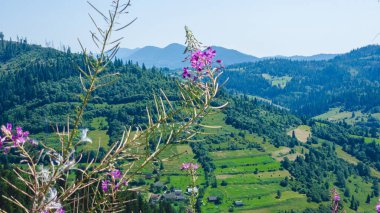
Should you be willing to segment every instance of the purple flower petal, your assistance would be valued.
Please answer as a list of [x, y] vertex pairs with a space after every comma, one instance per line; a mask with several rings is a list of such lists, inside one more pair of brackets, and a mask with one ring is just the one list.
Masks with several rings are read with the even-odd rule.
[[190, 167], [190, 163], [183, 163], [181, 166], [181, 170], [188, 170]]
[[57, 210], [56, 213], [65, 213], [65, 210], [62, 208], [61, 208]]
[[6, 130], [12, 131], [12, 124], [11, 123], [7, 123], [6, 128], [8, 129]]
[[104, 192], [107, 192], [108, 191], [108, 187], [110, 183], [110, 181], [108, 180], [103, 180], [101, 184], [101, 187]]
[[197, 164], [191, 164], [191, 168], [194, 170], [197, 170], [199, 167], [199, 165]]
[[121, 174], [120, 170], [117, 169], [111, 172], [111, 174], [112, 178], [116, 179], [120, 179], [121, 178]]

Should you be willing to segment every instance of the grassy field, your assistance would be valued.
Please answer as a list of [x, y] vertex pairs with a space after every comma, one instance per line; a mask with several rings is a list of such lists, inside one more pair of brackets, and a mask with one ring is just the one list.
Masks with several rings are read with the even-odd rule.
[[340, 108], [342, 107], [338, 107], [334, 108], [330, 108], [329, 111], [326, 112], [320, 115], [313, 117], [316, 119], [332, 121], [333, 122], [344, 121], [349, 124], [353, 124], [357, 122], [362, 121], [366, 122], [368, 119], [369, 114], [362, 113], [361, 111], [345, 111]]
[[108, 147], [108, 143], [110, 139], [108, 135], [106, 130], [93, 130], [95, 131], [90, 131], [88, 132], [88, 136], [91, 140], [92, 138], [92, 143], [85, 143], [87, 144], [81, 147], [86, 150], [98, 150], [99, 146], [107, 148]]
[[296, 137], [299, 141], [304, 143], [308, 141], [307, 140], [311, 135], [311, 127], [306, 125], [301, 125], [296, 128], [289, 131], [286, 133], [290, 136], [292, 136], [294, 130], [294, 132]]
[[290, 175], [287, 170], [278, 171], [280, 170], [273, 172], [263, 172], [256, 174], [248, 174], [228, 175], [217, 175], [217, 180], [223, 180], [227, 182], [229, 184], [236, 184], [240, 185], [247, 184], [258, 184], [273, 183], [277, 183], [282, 180], [286, 177], [290, 177]]
[[[218, 196], [223, 197], [223, 204], [219, 205], [215, 205], [214, 203], [207, 203], [207, 201], [204, 201], [204, 205], [202, 209], [205, 212], [228, 212], [229, 209], [233, 209], [233, 211], [238, 212], [276, 212], [280, 210], [303, 209], [309, 207], [317, 207], [317, 204], [308, 203], [305, 196], [295, 192], [289, 191], [282, 191], [282, 198], [276, 198], [276, 192], [272, 191], [277, 191], [276, 186], [271, 187], [267, 185], [265, 185], [267, 189], [261, 190], [262, 188], [257, 185], [252, 185], [252, 187], [247, 188], [244, 186], [240, 187], [236, 186], [232, 189], [216, 189], [210, 190], [209, 195]], [[243, 202], [245, 206], [239, 207], [234, 207], [233, 202], [237, 199]], [[232, 197], [228, 197], [232, 191], [243, 195], [241, 197], [237, 196]], [[249, 196], [247, 197], [245, 193], [251, 194], [255, 194], [257, 190], [260, 194], [261, 191], [262, 195], [260, 196]], [[251, 192], [246, 190], [253, 190], [254, 193]]]
[[262, 73], [262, 77], [270, 83], [271, 85], [282, 89], [286, 87], [287, 83], [291, 81], [292, 79], [292, 77], [288, 76], [280, 76], [282, 77], [273, 76], [264, 73], [263, 75]]
[[380, 139], [378, 138], [364, 137], [363, 136], [351, 135], [351, 137], [360, 138], [364, 138], [364, 142], [366, 143], [370, 143], [374, 141], [377, 143], [380, 143]]
[[218, 167], [224, 167], [222, 166], [229, 167], [236, 167], [253, 165], [266, 164], [268, 164], [274, 161], [269, 155], [262, 155], [262, 156], [242, 157], [224, 158], [220, 159], [216, 158], [214, 160], [215, 165]]
[[253, 173], [256, 169], [260, 171], [261, 172], [273, 171], [277, 171], [281, 167], [279, 162], [272, 160], [273, 161], [268, 163], [262, 164], [260, 164], [252, 166], [241, 166], [235, 167], [221, 168], [217, 168], [215, 171], [215, 173], [220, 174], [232, 174], [249, 173]]
[[265, 155], [269, 155], [266, 153], [261, 152], [263, 151], [259, 151], [256, 149], [252, 149], [254, 150], [247, 150], [229, 151], [221, 151], [211, 152], [210, 155], [215, 159], [235, 158], [246, 157], [253, 157]]

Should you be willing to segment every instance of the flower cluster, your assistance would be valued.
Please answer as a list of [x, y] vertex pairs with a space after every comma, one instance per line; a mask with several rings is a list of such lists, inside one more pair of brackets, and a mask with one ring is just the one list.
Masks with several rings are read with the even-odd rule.
[[216, 56], [216, 51], [214, 50], [210, 47], [209, 47], [204, 51], [198, 50], [192, 53], [190, 60], [191, 66], [193, 68], [198, 71], [202, 71], [203, 70], [205, 66], [211, 66], [213, 58]]
[[340, 197], [335, 187], [332, 191], [332, 213], [338, 213], [339, 209], [339, 205]]
[[5, 127], [4, 124], [1, 128], [2, 136], [0, 136], [0, 149], [3, 149], [5, 154], [9, 152], [9, 151], [12, 147], [16, 147], [22, 145], [27, 141], [34, 145], [37, 143], [29, 138], [29, 132], [27, 131], [23, 131], [21, 127], [16, 127], [14, 131], [11, 123], [7, 123]]
[[198, 164], [188, 163], [183, 163], [181, 166], [181, 170], [197, 170], [199, 168]]
[[377, 213], [380, 213], [380, 199], [379, 197], [379, 202], [376, 206], [376, 209]]
[[110, 180], [102, 180], [101, 184], [101, 188], [104, 192], [108, 192], [110, 188], [113, 188], [115, 190], [119, 189], [122, 185], [128, 186], [128, 182], [125, 180], [123, 180], [122, 174], [120, 170], [116, 169], [109, 173], [109, 175], [112, 179], [112, 183]]
[[[191, 67], [191, 68], [187, 67], [183, 68], [182, 78], [192, 78], [195, 80], [203, 75], [202, 71], [206, 70], [206, 73], [212, 68], [213, 60], [216, 55], [216, 51], [214, 50], [210, 47], [207, 48], [207, 49], [203, 51], [199, 50], [193, 51], [190, 56], [189, 59]], [[219, 65], [218, 69], [217, 67], [216, 69], [218, 70], [223, 67], [222, 65], [222, 61], [220, 60], [216, 60], [216, 61]], [[195, 70], [195, 75], [191, 75], [192, 69]]]

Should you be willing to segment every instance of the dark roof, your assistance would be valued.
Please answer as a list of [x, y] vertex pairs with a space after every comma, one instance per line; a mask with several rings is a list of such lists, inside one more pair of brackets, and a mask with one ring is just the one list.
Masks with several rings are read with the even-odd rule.
[[184, 200], [186, 198], [182, 195], [178, 196], [176, 196], [176, 200]]
[[183, 200], [186, 198], [182, 195], [177, 195], [173, 192], [169, 193], [163, 194], [163, 197], [167, 200]]
[[218, 199], [218, 197], [216, 196], [210, 196], [206, 199], [208, 199], [208, 201], [217, 201]]
[[163, 197], [168, 200], [175, 200], [176, 199], [176, 195], [173, 193], [166, 193], [168, 194], [163, 194]]

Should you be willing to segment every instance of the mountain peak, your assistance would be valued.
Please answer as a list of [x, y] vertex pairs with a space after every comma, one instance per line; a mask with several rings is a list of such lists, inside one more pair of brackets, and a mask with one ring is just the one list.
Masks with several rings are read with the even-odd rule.
[[185, 48], [185, 46], [181, 44], [177, 43], [172, 43], [170, 44], [165, 47], [164, 48], [164, 49], [173, 48]]
[[[172, 69], [180, 68], [184, 66], [183, 60], [185, 57], [183, 53], [186, 47], [183, 45], [176, 43], [172, 43], [163, 48], [156, 47], [152, 46], [148, 46], [138, 49], [133, 49], [136, 50], [132, 52], [122, 49], [124, 48], [119, 49], [122, 50], [116, 56], [126, 61], [129, 60], [140, 63], [144, 63], [148, 67], [156, 66], [157, 67], [166, 67]], [[236, 50], [224, 48], [225, 47], [212, 46], [217, 52], [217, 59], [223, 59], [225, 65], [229, 65], [237, 63], [250, 62], [257, 61], [257, 58], [240, 52]]]

